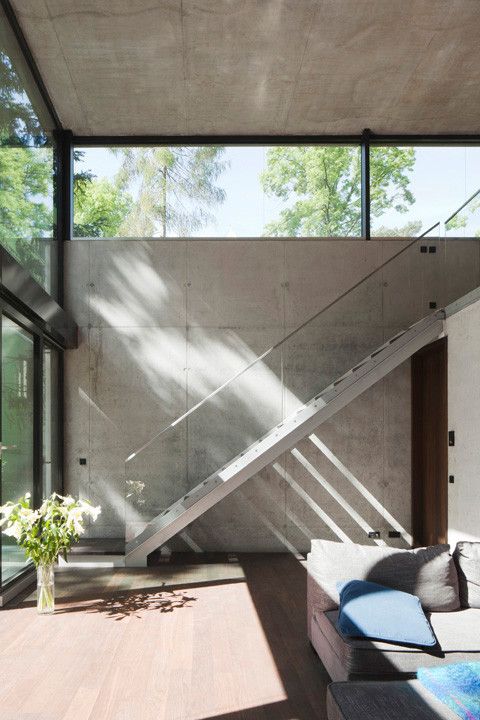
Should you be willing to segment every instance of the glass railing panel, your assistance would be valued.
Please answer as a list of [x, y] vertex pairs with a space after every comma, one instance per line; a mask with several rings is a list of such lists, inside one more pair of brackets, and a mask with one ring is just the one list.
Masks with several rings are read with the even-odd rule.
[[144, 529], [146, 523], [183, 495], [188, 490], [187, 425], [184, 421], [173, 427], [168, 427], [162, 434], [126, 463], [125, 470], [126, 487], [125, 530], [126, 540], [129, 541]]
[[[385, 340], [420, 319], [430, 311], [425, 312], [424, 289], [426, 270], [426, 265], [432, 256], [428, 256], [428, 245], [436, 243], [436, 237], [429, 242], [422, 238], [407, 245], [403, 250], [384, 266], [380, 272], [382, 279], [383, 320], [384, 324], [383, 330]], [[427, 254], [421, 251], [421, 247], [427, 247]]]
[[472, 195], [460, 208], [445, 220], [444, 227], [446, 237], [451, 238], [476, 238], [480, 236], [480, 190]]
[[285, 417], [289, 415], [316, 395], [383, 343], [383, 327], [382, 272], [375, 272], [317, 316], [298, 330], [292, 332], [282, 345], [284, 408]]
[[480, 285], [480, 190], [472, 195], [461, 207], [444, 222], [445, 247], [446, 289], [445, 304], [453, 302]]
[[282, 387], [282, 348], [277, 348], [268, 354], [264, 359], [253, 366], [186, 418], [186, 429], [188, 437], [188, 488], [193, 487], [210, 475], [261, 437], [282, 420], [283, 416]]

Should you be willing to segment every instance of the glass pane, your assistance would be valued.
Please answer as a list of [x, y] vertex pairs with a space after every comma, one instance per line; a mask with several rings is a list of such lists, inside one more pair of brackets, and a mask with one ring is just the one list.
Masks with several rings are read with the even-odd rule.
[[[1, 489], [2, 503], [16, 500], [27, 492], [33, 493], [34, 476], [33, 463], [33, 441], [34, 377], [33, 369], [34, 359], [34, 345], [32, 336], [7, 317], [3, 316], [2, 321], [2, 383], [1, 406], [2, 438]], [[2, 583], [6, 582], [24, 568], [25, 562], [23, 552], [19, 550], [14, 540], [2, 534], [1, 538], [2, 548]]]
[[53, 182], [53, 152], [51, 139], [52, 123], [2, 9], [0, 11], [0, 242], [49, 293], [55, 294], [54, 280], [56, 276], [56, 245], [54, 241]]
[[445, 222], [445, 233], [447, 237], [468, 238], [480, 237], [480, 189], [473, 194], [459, 210], [451, 215]]
[[371, 180], [371, 218], [372, 234], [378, 237], [399, 236], [414, 237], [423, 233], [436, 223], [445, 223], [448, 217], [474, 193], [480, 189], [480, 147], [381, 147], [373, 146], [371, 150], [370, 160]]
[[55, 490], [59, 490], [58, 480], [59, 476], [59, 400], [58, 392], [59, 378], [59, 351], [45, 344], [43, 356], [43, 458], [42, 479], [43, 485], [42, 489], [43, 497], [48, 497]]
[[77, 149], [75, 153], [74, 214], [74, 237], [80, 237], [312, 237], [359, 236], [361, 232], [360, 205], [360, 146], [309, 146], [233, 147], [229, 146], [97, 148]]

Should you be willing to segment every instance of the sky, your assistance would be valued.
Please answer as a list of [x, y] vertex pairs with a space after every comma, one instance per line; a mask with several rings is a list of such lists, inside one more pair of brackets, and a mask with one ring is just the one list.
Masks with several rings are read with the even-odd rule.
[[[380, 218], [375, 218], [372, 223], [372, 233], [381, 226], [400, 227], [411, 221], [422, 221], [422, 231], [439, 221], [443, 221], [480, 187], [480, 147], [417, 147], [415, 155], [415, 165], [411, 175], [410, 189], [415, 197], [415, 202], [406, 213], [399, 213], [392, 209], [387, 210]], [[275, 198], [267, 197], [262, 190], [259, 177], [265, 165], [268, 147], [227, 147], [223, 159], [228, 162], [228, 167], [217, 181], [226, 192], [226, 200], [214, 209], [216, 220], [194, 234], [206, 237], [255, 237], [263, 235], [265, 225], [279, 216], [283, 202]], [[82, 167], [90, 170], [99, 178], [114, 178], [121, 161], [106, 148], [81, 148], [84, 153]], [[457, 236], [472, 230], [472, 221], [464, 230], [456, 231]], [[478, 227], [479, 218], [475, 217], [475, 231]], [[133, 194], [137, 189], [132, 185]]]

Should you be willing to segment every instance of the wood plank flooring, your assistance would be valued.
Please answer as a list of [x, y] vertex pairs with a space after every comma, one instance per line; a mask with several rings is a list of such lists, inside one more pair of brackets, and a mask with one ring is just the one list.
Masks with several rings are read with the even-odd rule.
[[0, 720], [304, 720], [325, 719], [325, 695], [328, 677], [306, 637], [306, 576], [304, 564], [290, 555], [269, 555], [238, 555], [238, 563], [222, 562], [171, 564], [139, 570], [70, 570], [57, 573], [57, 609], [54, 616], [37, 616], [32, 594], [0, 611]]

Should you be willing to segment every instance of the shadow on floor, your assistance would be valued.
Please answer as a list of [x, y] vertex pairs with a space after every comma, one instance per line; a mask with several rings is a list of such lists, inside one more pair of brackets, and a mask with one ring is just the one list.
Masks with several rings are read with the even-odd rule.
[[191, 607], [191, 603], [195, 602], [197, 598], [191, 595], [171, 590], [161, 589], [157, 591], [150, 589], [146, 591], [130, 591], [116, 592], [87, 604], [81, 605], [76, 607], [71, 605], [65, 608], [60, 608], [55, 612], [59, 614], [82, 611], [89, 613], [101, 613], [118, 621], [133, 616], [140, 618], [143, 611], [157, 611], [163, 613], [168, 613], [179, 609]]
[[[98, 593], [92, 592], [73, 597], [62, 597], [57, 600], [55, 610], [55, 615], [81, 612], [92, 613], [101, 613], [117, 621], [134, 616], [140, 618], [142, 613], [146, 611], [156, 611], [162, 613], [168, 613], [181, 609], [190, 607], [198, 599], [190, 593], [173, 589], [167, 588], [163, 584], [157, 587], [153, 587], [142, 590], [136, 589]], [[37, 601], [33, 599], [27, 599], [22, 603], [22, 607], [34, 607]]]
[[[230, 712], [201, 719], [202, 720], [293, 720], [301, 717], [292, 711], [292, 704], [287, 700], [274, 702], [262, 705]], [[311, 715], [308, 720], [326, 720], [326, 715]], [[308, 716], [301, 715], [302, 720]]]

